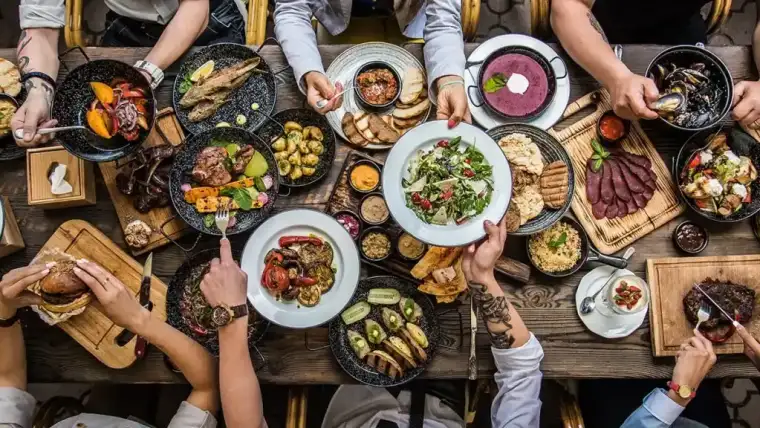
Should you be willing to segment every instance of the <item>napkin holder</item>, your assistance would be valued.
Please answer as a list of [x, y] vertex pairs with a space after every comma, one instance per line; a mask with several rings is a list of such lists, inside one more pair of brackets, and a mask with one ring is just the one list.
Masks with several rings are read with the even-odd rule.
[[2, 225], [0, 225], [3, 229], [0, 232], [0, 258], [1, 258], [16, 252], [25, 248], [24, 242], [9, 201], [7, 197], [2, 197], [2, 205], [0, 208], [4, 210], [4, 221]]
[[[28, 204], [46, 209], [58, 209], [89, 205], [94, 205], [96, 201], [96, 192], [93, 166], [91, 162], [80, 159], [69, 153], [61, 146], [47, 147], [27, 150], [27, 174]], [[59, 195], [53, 194], [49, 177], [49, 171], [55, 163], [66, 165], [67, 169], [65, 180], [72, 186], [72, 191], [68, 193]]]

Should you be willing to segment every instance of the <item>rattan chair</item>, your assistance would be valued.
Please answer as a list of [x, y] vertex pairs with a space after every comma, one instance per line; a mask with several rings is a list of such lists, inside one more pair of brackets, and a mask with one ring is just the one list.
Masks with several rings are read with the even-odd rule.
[[[553, 33], [550, 22], [551, 0], [531, 0], [531, 34], [539, 39], [546, 40], [553, 38]], [[732, 0], [714, 0], [706, 20], [709, 36], [719, 30], [729, 16]]]

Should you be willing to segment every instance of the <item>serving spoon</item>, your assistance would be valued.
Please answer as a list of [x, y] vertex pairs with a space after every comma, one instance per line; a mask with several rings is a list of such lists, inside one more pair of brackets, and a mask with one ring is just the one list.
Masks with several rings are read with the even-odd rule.
[[[583, 299], [581, 303], [580, 308], [581, 313], [585, 315], [591, 313], [595, 308], [596, 304], [595, 300], [597, 296], [600, 292], [607, 287], [603, 286], [592, 295], [587, 296]], [[633, 247], [629, 247], [626, 251], [622, 257], [626, 261], [635, 253], [635, 249]], [[617, 268], [610, 274], [605, 283], [617, 273], [621, 269]]]
[[333, 96], [332, 98], [328, 99], [321, 99], [317, 101], [316, 106], [319, 110], [323, 108], [332, 100], [355, 88], [355, 86], [351, 86], [347, 88], [346, 88], [334, 95]]
[[[73, 130], [89, 130], [84, 126], [76, 125], [74, 126], [57, 127], [49, 128], [37, 129], [35, 134], [43, 135], [52, 133], [57, 132]], [[14, 137], [19, 140], [24, 139], [23, 135], [24, 131], [21, 127], [14, 132]]]

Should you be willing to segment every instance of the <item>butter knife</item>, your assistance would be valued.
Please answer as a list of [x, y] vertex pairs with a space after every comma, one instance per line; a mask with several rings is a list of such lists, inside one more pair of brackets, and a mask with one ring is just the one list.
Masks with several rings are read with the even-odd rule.
[[713, 300], [698, 284], [694, 284], [695, 288], [700, 292], [719, 310], [728, 320], [732, 322], [733, 326], [735, 327], [740, 324], [740, 323], [730, 316], [727, 311], [726, 311]]
[[[150, 309], [150, 295], [152, 271], [152, 253], [150, 253], [145, 262], [139, 295], [139, 302], [141, 306]], [[147, 348], [147, 342], [145, 338], [138, 336], [135, 348], [135, 355], [139, 360], [145, 356]]]
[[468, 363], [468, 379], [476, 381], [478, 372], [477, 365], [476, 345], [477, 327], [477, 310], [475, 300], [471, 293], [470, 300], [470, 328], [471, 332], [470, 345], [470, 353]]

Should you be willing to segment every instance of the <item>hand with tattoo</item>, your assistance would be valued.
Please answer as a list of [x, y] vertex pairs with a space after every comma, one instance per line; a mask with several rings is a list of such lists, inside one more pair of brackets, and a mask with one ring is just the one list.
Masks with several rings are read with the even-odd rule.
[[51, 112], [54, 90], [50, 84], [38, 78], [30, 78], [25, 83], [25, 87], [28, 95], [24, 103], [17, 111], [11, 121], [11, 126], [15, 135], [16, 129], [23, 129], [23, 139], [16, 139], [17, 144], [22, 147], [34, 147], [45, 143], [54, 137], [52, 134], [41, 135], [37, 134], [37, 129], [53, 127], [57, 124], [57, 120], [51, 118]]

